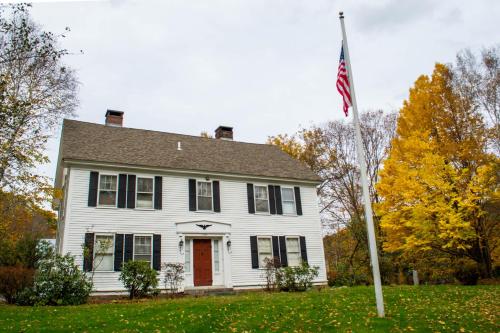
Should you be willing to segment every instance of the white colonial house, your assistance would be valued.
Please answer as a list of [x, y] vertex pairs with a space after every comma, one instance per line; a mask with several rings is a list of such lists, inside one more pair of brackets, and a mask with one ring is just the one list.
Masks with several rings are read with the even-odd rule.
[[[317, 176], [306, 166], [290, 157], [276, 146], [233, 141], [232, 128], [221, 126], [215, 131], [215, 138], [208, 138], [122, 127], [123, 112], [107, 110], [105, 125], [65, 119], [63, 125], [55, 184], [56, 188], [62, 189], [62, 198], [58, 201], [59, 213], [56, 248], [60, 254], [71, 253], [85, 271], [94, 271], [94, 286], [97, 292], [123, 291], [124, 287], [118, 278], [122, 264], [130, 260], [143, 260], [149, 262], [153, 268], [161, 272], [163, 263], [183, 263], [185, 268], [184, 289], [222, 288], [226, 289], [259, 288], [264, 282], [262, 266], [265, 257], [276, 256], [284, 266], [298, 265], [303, 261], [320, 268], [315, 284], [326, 284], [325, 262], [316, 188], [319, 182]], [[91, 254], [100, 242], [111, 244], [107, 251]], [[91, 251], [83, 251], [84, 246]]]

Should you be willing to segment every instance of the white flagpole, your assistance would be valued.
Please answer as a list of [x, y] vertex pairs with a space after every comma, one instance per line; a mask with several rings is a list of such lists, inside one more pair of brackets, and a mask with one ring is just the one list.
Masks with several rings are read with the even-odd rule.
[[365, 156], [362, 140], [355, 92], [354, 87], [352, 71], [345, 28], [343, 12], [340, 12], [339, 15], [343, 37], [343, 46], [344, 56], [346, 64], [352, 102], [353, 116], [355, 131], [355, 135], [357, 156], [360, 166], [361, 179], [363, 191], [365, 214], [368, 236], [371, 262], [374, 282], [376, 300], [378, 316], [383, 317], [385, 316], [384, 305], [380, 274], [378, 259], [378, 254], [374, 229], [373, 217], [367, 175]]

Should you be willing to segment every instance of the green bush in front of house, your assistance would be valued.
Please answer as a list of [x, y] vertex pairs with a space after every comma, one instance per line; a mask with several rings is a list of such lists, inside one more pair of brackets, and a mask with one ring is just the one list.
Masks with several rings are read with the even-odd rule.
[[286, 267], [281, 268], [276, 271], [276, 281], [278, 286], [280, 290], [285, 291], [305, 291], [312, 287], [312, 281], [318, 276], [319, 268], [315, 266], [311, 268], [307, 263], [303, 262], [300, 266]]
[[158, 273], [150, 267], [150, 263], [142, 261], [129, 261], [122, 265], [122, 270], [119, 278], [123, 283], [125, 287], [129, 292], [129, 297], [130, 299], [158, 294]]
[[86, 303], [92, 289], [92, 282], [79, 267], [75, 264], [73, 256], [68, 254], [63, 256], [57, 254], [53, 254], [46, 258], [38, 261], [37, 265], [37, 269], [34, 277], [33, 286], [25, 289], [17, 295], [16, 303], [20, 305], [77, 305]]
[[264, 261], [265, 265], [264, 266], [263, 276], [266, 281], [265, 290], [272, 291], [278, 290], [283, 291], [305, 291], [312, 287], [312, 282], [318, 275], [319, 271], [319, 267], [315, 266], [311, 267], [306, 262], [302, 262], [301, 266], [281, 267], [280, 259], [272, 258], [266, 258]]

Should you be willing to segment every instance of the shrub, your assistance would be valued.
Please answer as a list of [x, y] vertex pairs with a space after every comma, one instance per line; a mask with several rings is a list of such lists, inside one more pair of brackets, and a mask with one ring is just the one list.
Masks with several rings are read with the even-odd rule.
[[328, 272], [328, 286], [345, 286], [368, 285], [371, 283], [369, 276], [359, 269], [354, 269], [348, 265], [342, 264], [336, 265], [336, 270]]
[[20, 266], [9, 266], [7, 267], [0, 267], [0, 293], [6, 300], [10, 304], [15, 303], [21, 291], [32, 286], [33, 280], [34, 270]]
[[86, 302], [92, 289], [92, 284], [89, 278], [79, 268], [74, 262], [74, 258], [68, 254], [64, 256], [56, 254], [46, 259], [41, 260], [37, 263], [38, 268], [35, 274], [33, 287], [25, 289], [20, 295], [18, 302], [19, 305], [78, 305]]
[[163, 266], [165, 273], [164, 280], [165, 288], [171, 295], [179, 293], [180, 288], [181, 284], [184, 279], [184, 265], [181, 263], [164, 263]]
[[264, 267], [263, 276], [266, 281], [265, 290], [270, 291], [274, 291], [278, 289], [279, 288], [277, 280], [277, 277], [279, 273], [278, 271], [281, 266], [280, 262], [279, 257], [275, 257], [271, 258], [265, 258], [264, 261]]
[[132, 299], [136, 297], [141, 297], [155, 294], [159, 291], [157, 290], [158, 282], [158, 273], [150, 267], [149, 262], [139, 261], [128, 261], [122, 266], [122, 270], [119, 278], [123, 283], [129, 292], [129, 298]]
[[459, 280], [462, 284], [467, 285], [476, 285], [478, 281], [480, 275], [476, 265], [473, 263], [468, 262], [464, 262], [462, 265], [458, 265], [458, 266], [455, 272], [455, 276], [457, 280]]
[[266, 280], [266, 290], [271, 291], [278, 289], [282, 291], [304, 291], [312, 287], [312, 281], [318, 276], [319, 268], [318, 266], [310, 267], [307, 263], [303, 263], [299, 266], [289, 267], [280, 267], [280, 262], [272, 259], [266, 259], [265, 264], [264, 276]]

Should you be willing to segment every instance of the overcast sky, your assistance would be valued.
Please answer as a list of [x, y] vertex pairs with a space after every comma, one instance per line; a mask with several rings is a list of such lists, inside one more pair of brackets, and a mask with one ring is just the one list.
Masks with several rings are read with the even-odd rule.
[[[66, 58], [66, 63], [75, 69], [81, 84], [77, 120], [103, 123], [106, 108], [125, 111], [124, 126], [196, 135], [203, 131], [212, 132], [219, 125], [234, 126], [235, 140], [263, 143], [269, 135], [294, 132], [300, 127], [342, 118], [341, 101], [335, 87], [341, 36], [338, 14], [339, 10], [344, 10], [359, 110], [374, 109], [397, 110], [407, 96], [409, 88], [419, 75], [431, 73], [435, 62], [453, 63], [457, 51], [468, 47], [476, 51], [500, 42], [500, 0], [468, 1], [393, 0], [385, 1], [279, 0], [111, 1], [56, 2], [35, 3], [32, 10], [33, 18], [47, 30], [62, 33], [67, 25], [72, 29], [61, 45], [75, 54]], [[49, 144], [51, 163], [42, 170], [50, 177], [54, 177], [59, 137]]]

